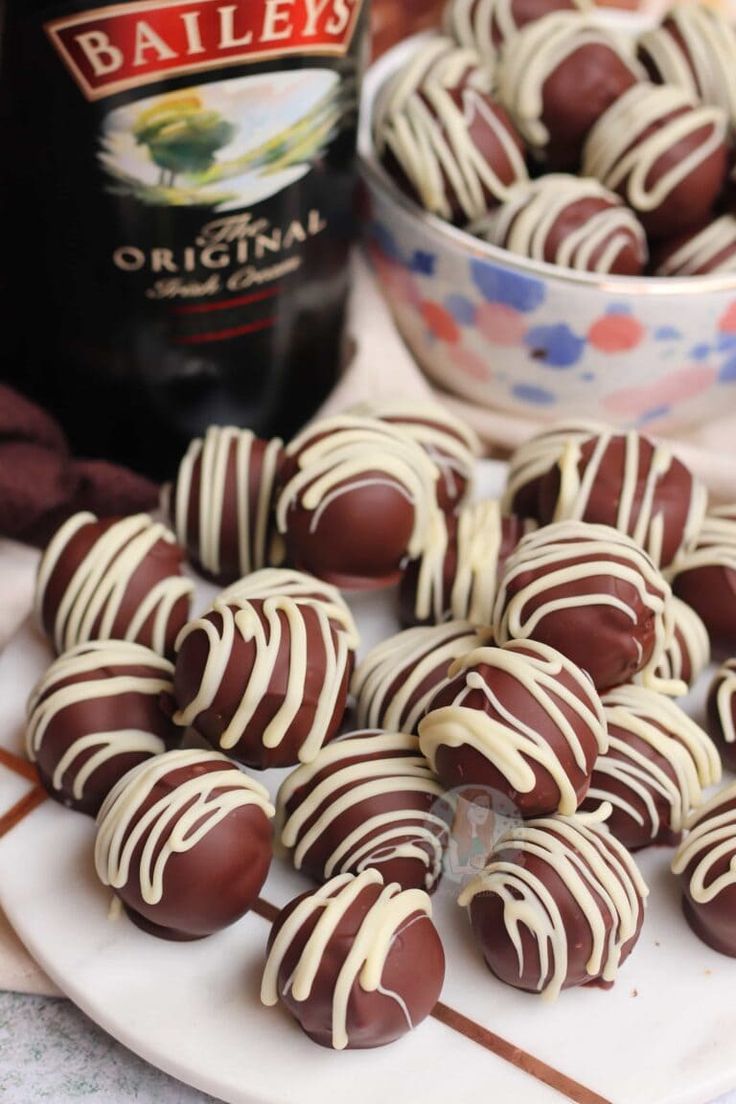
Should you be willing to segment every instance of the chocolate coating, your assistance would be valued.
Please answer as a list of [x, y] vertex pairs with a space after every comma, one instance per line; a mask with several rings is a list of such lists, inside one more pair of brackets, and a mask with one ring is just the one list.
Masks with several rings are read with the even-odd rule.
[[602, 691], [631, 681], [641, 671], [646, 682], [657, 687], [654, 672], [672, 635], [671, 590], [646, 553], [630, 537], [609, 527], [565, 520], [525, 536], [508, 561], [498, 590], [493, 627], [498, 641], [533, 639], [555, 648], [589, 673], [597, 689]]
[[[371, 1048], [391, 1043], [413, 1029], [431, 1012], [440, 994], [444, 977], [444, 955], [439, 936], [432, 922], [429, 898], [419, 890], [401, 891], [397, 885], [384, 886], [381, 874], [369, 869], [357, 877], [340, 875], [316, 892], [296, 898], [277, 917], [269, 938], [269, 953], [262, 988], [262, 1002], [271, 1005], [281, 1001], [311, 1039], [322, 1046], [343, 1049]], [[325, 932], [326, 942], [319, 943], [320, 932]]]
[[252, 907], [265, 880], [272, 857], [271, 818], [274, 812], [264, 788], [244, 775], [233, 763], [215, 752], [186, 750], [170, 752], [144, 763], [123, 777], [108, 795], [99, 813], [94, 865], [103, 884], [112, 887], [132, 920], [146, 931], [163, 938], [178, 940], [200, 939], [233, 923]]
[[260, 769], [283, 767], [310, 761], [323, 745], [337, 736], [346, 704], [352, 657], [344, 633], [332, 627], [327, 609], [285, 597], [270, 597], [265, 599], [217, 601], [207, 615], [188, 624], [179, 639], [173, 689], [179, 709], [173, 719], [182, 726], [192, 726], [211, 744], [245, 765]]
[[403, 889], [416, 888], [432, 893], [441, 877], [443, 855], [452, 818], [451, 810], [442, 800], [443, 790], [420, 751], [416, 736], [372, 730], [349, 733], [322, 750], [311, 764], [296, 769], [280, 787], [277, 805], [282, 828], [282, 845], [291, 850], [294, 866], [321, 882], [339, 873], [359, 874], [365, 868], [379, 869], [386, 884], [397, 882]]
[[485, 870], [462, 891], [458, 902], [469, 907], [472, 929], [489, 970], [506, 984], [553, 999], [564, 989], [589, 984], [609, 987], [635, 945], [641, 929], [648, 890], [631, 856], [615, 838], [601, 830], [587, 817], [554, 817], [532, 821], [507, 832], [496, 844]]
[[26, 746], [29, 759], [36, 763], [41, 781], [52, 798], [73, 809], [95, 816], [108, 792], [129, 769], [177, 744], [181, 734], [170, 718], [173, 711], [173, 665], [141, 645], [118, 641], [106, 641], [79, 645], [56, 660], [35, 687], [29, 698]]
[[665, 241], [653, 258], [654, 275], [666, 277], [695, 276], [713, 273], [736, 273], [736, 216], [727, 214]]
[[710, 947], [725, 955], [736, 958], [736, 785], [731, 785], [719, 793], [695, 814], [688, 825], [689, 831], [673, 861], [672, 870], [681, 880], [684, 914], [693, 932]]
[[180, 544], [186, 548], [190, 559], [200, 573], [221, 585], [232, 582], [262, 567], [280, 562], [284, 551], [274, 539], [274, 495], [278, 470], [283, 457], [282, 441], [262, 441], [248, 430], [213, 426], [208, 429], [205, 437], [193, 440], [179, 466], [176, 482], [165, 498], [171, 522]]
[[732, 659], [722, 664], [712, 680], [707, 701], [707, 711], [709, 732], [718, 747], [725, 764], [731, 771], [736, 770], [736, 660]]
[[446, 8], [444, 21], [447, 32], [453, 35], [462, 45], [473, 48], [480, 54], [487, 66], [494, 66], [505, 43], [524, 27], [558, 11], [587, 11], [589, 6], [586, 0], [449, 0]]
[[193, 584], [181, 575], [182, 552], [170, 531], [144, 514], [121, 519], [98, 520], [92, 513], [79, 513], [66, 521], [52, 538], [39, 565], [36, 584], [35, 605], [37, 619], [58, 653], [84, 642], [100, 639], [121, 639], [144, 645], [163, 655], [172, 655], [176, 637], [188, 618]]
[[691, 688], [710, 663], [710, 642], [707, 630], [702, 620], [692, 608], [673, 595], [670, 606], [674, 621], [674, 634], [664, 653], [655, 673], [657, 677], [667, 681], [673, 680], [682, 682], [687, 689]]
[[514, 515], [539, 521], [539, 493], [542, 479], [557, 462], [568, 444], [576, 440], [584, 440], [597, 433], [605, 431], [606, 427], [594, 421], [582, 420], [559, 423], [529, 439], [516, 449], [510, 458], [507, 475], [507, 486], [501, 501], [502, 512]]
[[587, 792], [595, 760], [607, 747], [605, 722], [600, 701], [588, 677], [565, 657], [545, 645], [530, 641], [514, 642], [500, 648], [479, 648], [457, 661], [450, 670], [448, 683], [439, 690], [419, 728], [421, 749], [447, 789], [468, 785], [480, 787], [502, 795], [521, 816], [529, 817], [558, 811], [568, 815], [574, 812]]
[[705, 625], [715, 650], [728, 655], [736, 653], [736, 506], [727, 506], [715, 509], [708, 514], [700, 532], [695, 548], [679, 561], [672, 583], [674, 593], [696, 611]]

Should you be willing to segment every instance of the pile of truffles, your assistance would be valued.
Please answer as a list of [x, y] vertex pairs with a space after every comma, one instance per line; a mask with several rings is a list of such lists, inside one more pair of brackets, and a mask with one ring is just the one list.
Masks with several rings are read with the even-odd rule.
[[379, 91], [373, 121], [374, 146], [380, 161], [401, 190], [428, 212], [517, 255], [581, 271], [622, 275], [689, 276], [736, 271], [736, 212], [732, 171], [736, 122], [736, 29], [712, 7], [684, 3], [668, 10], [659, 26], [637, 37], [606, 26], [589, 0], [447, 0], [443, 30], [419, 41], [413, 54]]
[[[216, 427], [191, 445], [161, 503], [174, 531], [145, 515], [102, 522], [85, 513], [69, 520], [54, 536], [38, 568], [37, 620], [55, 657], [28, 700], [27, 752], [52, 798], [97, 820], [93, 867], [134, 924], [161, 939], [190, 940], [209, 936], [256, 907], [275, 852], [317, 885], [280, 911], [269, 938], [261, 1000], [283, 1004], [313, 1040], [334, 1049], [372, 1047], [396, 1040], [430, 1014], [442, 987], [445, 959], [429, 896], [441, 885], [459, 898], [488, 968], [502, 982], [549, 998], [572, 986], [609, 985], [639, 939], [648, 891], [631, 853], [651, 845], [677, 847], [673, 870], [682, 877], [685, 915], [696, 933], [719, 951], [736, 957], [736, 897], [730, 864], [736, 849], [735, 791], [709, 797], [725, 764], [736, 763], [736, 507], [709, 510], [705, 489], [668, 448], [640, 434], [584, 423], [556, 426], [521, 447], [511, 460], [503, 499], [474, 501], [474, 467], [480, 448], [470, 431], [439, 407], [384, 401], [312, 424], [291, 442], [259, 441], [249, 431]], [[343, 590], [390, 588], [402, 630], [365, 652]], [[475, 807], [512, 816], [507, 831], [481, 848], [464, 887], [449, 863]], [[723, 661], [710, 690], [707, 734], [677, 703], [710, 663], [711, 645]], [[430, 68], [486, 97], [473, 54], [436, 49]], [[478, 40], [485, 58], [529, 35], [495, 16]], [[463, 41], [493, 7], [477, 0], [453, 6], [453, 26]], [[194, 582], [185, 564], [225, 588], [198, 617], [190, 617]], [[586, 31], [585, 46], [601, 59], [609, 47]], [[560, 27], [583, 16], [567, 7]], [[491, 128], [502, 115], [481, 114]]]

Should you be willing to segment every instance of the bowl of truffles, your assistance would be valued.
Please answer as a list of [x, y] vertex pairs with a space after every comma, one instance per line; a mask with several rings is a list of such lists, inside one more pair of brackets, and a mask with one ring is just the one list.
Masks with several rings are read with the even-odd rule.
[[442, 28], [405, 41], [378, 60], [368, 75], [360, 141], [368, 214], [366, 226], [369, 252], [401, 333], [425, 372], [444, 389], [490, 408], [537, 420], [586, 416], [618, 425], [650, 425], [669, 431], [704, 422], [724, 409], [736, 379], [736, 176], [733, 163], [736, 126], [736, 29], [715, 11], [695, 4], [670, 9], [659, 24], [643, 26], [641, 17], [598, 11], [585, 0], [449, 0]]

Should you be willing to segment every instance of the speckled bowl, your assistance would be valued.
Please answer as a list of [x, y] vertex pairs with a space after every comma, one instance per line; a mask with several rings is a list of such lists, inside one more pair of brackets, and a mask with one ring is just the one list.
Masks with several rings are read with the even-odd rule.
[[389, 52], [370, 69], [365, 86], [359, 150], [369, 209], [366, 229], [369, 253], [399, 329], [426, 374], [446, 390], [483, 406], [537, 420], [581, 415], [624, 426], [651, 424], [666, 431], [705, 422], [736, 402], [736, 275], [672, 278], [599, 277], [523, 258], [485, 243], [428, 214], [403, 195], [382, 168], [373, 151], [370, 122], [376, 91], [416, 46], [410, 39]]

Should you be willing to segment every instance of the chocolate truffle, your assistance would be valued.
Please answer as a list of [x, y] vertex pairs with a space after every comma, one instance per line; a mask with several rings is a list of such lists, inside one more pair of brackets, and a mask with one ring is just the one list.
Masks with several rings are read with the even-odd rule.
[[68, 519], [55, 534], [43, 555], [37, 574], [35, 600], [36, 617], [58, 653], [90, 640], [120, 639], [145, 645], [162, 654], [171, 655], [178, 632], [188, 619], [193, 583], [181, 575], [182, 552], [171, 532], [144, 514], [118, 519], [99, 520], [91, 513], [81, 512]]
[[167, 752], [130, 770], [110, 792], [99, 813], [94, 865], [102, 884], [112, 888], [135, 924], [152, 934], [172, 940], [200, 939], [235, 922], [252, 907], [266, 878], [272, 855], [271, 817], [275, 814], [265, 789], [242, 773], [235, 765], [217, 752], [183, 750]]
[[398, 884], [384, 885], [380, 872], [370, 868], [359, 875], [340, 874], [318, 890], [296, 898], [278, 915], [269, 937], [268, 957], [262, 981], [261, 1001], [268, 1006], [282, 1002], [312, 1041], [335, 1050], [372, 1048], [393, 1042], [415, 1027], [431, 1012], [439, 997], [444, 979], [444, 951], [431, 917], [431, 903], [428, 895], [419, 889], [402, 890]]
[[492, 69], [504, 45], [523, 27], [557, 11], [570, 10], [587, 11], [590, 5], [584, 0], [449, 0], [445, 10], [444, 24], [447, 32], [453, 35], [461, 45], [476, 49], [487, 66]]
[[605, 431], [606, 426], [592, 420], [581, 420], [559, 423], [526, 441], [513, 452], [508, 465], [506, 489], [501, 500], [502, 513], [539, 520], [539, 491], [543, 478], [556, 463], [569, 442], [579, 439], [585, 440], [594, 434]]
[[174, 690], [179, 709], [173, 718], [178, 725], [191, 726], [212, 745], [243, 764], [255, 768], [284, 767], [313, 760], [320, 748], [337, 735], [345, 711], [350, 670], [350, 654], [345, 634], [335, 629], [325, 608], [283, 596], [260, 599], [235, 599], [228, 603], [216, 601], [210, 612], [186, 625], [177, 642]]
[[674, 593], [695, 610], [704, 623], [716, 650], [730, 654], [736, 653], [736, 505], [714, 508], [707, 516], [699, 534], [695, 548], [678, 561], [672, 583]]
[[531, 817], [558, 811], [566, 815], [574, 813], [588, 788], [595, 760], [607, 749], [606, 726], [600, 701], [589, 678], [573, 663], [545, 644], [528, 641], [510, 643], [502, 647], [480, 647], [458, 660], [451, 666], [447, 683], [439, 689], [419, 726], [420, 748], [447, 789], [467, 785], [493, 791], [508, 799], [521, 816]]
[[322, 750], [312, 763], [297, 768], [282, 785], [276, 802], [282, 827], [281, 843], [292, 852], [294, 866], [321, 882], [337, 874], [358, 874], [367, 868], [379, 869], [386, 883], [398, 882], [403, 889], [420, 888], [432, 893], [442, 874], [442, 859], [453, 814], [442, 800], [443, 790], [420, 751], [416, 736], [372, 730], [348, 734]]
[[473, 232], [490, 243], [527, 257], [579, 271], [634, 276], [641, 275], [649, 257], [645, 234], [634, 213], [615, 195], [597, 181], [564, 174], [551, 174], [515, 188], [506, 202], [473, 227]]
[[570, 817], [552, 817], [531, 821], [510, 829], [497, 843], [486, 867], [460, 894], [459, 905], [468, 906], [473, 932], [489, 969], [501, 981], [553, 1001], [562, 989], [589, 984], [609, 988], [637, 941], [641, 929], [648, 889], [632, 857], [618, 840], [598, 827], [595, 818], [589, 814]]
[[670, 9], [660, 25], [644, 33], [639, 40], [639, 56], [652, 80], [658, 84], [678, 86], [699, 101], [722, 108], [733, 124], [736, 120], [736, 32], [730, 22], [713, 8], [698, 4], [680, 4]]
[[637, 214], [647, 233], [656, 238], [665, 238], [706, 220], [721, 190], [727, 173], [726, 117], [720, 108], [696, 104], [686, 92], [672, 86], [657, 86], [643, 82], [629, 89], [600, 118], [589, 134], [585, 147], [582, 166], [584, 175], [595, 177], [622, 197]]
[[653, 844], [672, 845], [678, 843], [688, 815], [702, 800], [702, 788], [720, 782], [721, 765], [714, 743], [676, 704], [662, 695], [639, 686], [626, 686], [610, 692], [602, 698], [608, 728], [609, 748], [596, 762], [589, 791], [581, 809], [593, 811], [603, 802], [611, 803], [612, 810], [606, 821], [608, 829], [630, 851]]
[[671, 681], [680, 682], [684, 688], [690, 689], [710, 663], [710, 641], [703, 621], [693, 609], [674, 595], [670, 602], [674, 625], [674, 633], [655, 672], [656, 676], [666, 682]]
[[588, 672], [600, 692], [631, 681], [641, 671], [644, 684], [676, 694], [681, 688], [662, 683], [654, 675], [674, 631], [670, 588], [647, 554], [630, 537], [610, 527], [566, 520], [526, 535], [508, 561], [499, 588], [494, 615], [494, 629], [498, 642], [533, 639], [552, 646]]
[[688, 826], [689, 830], [672, 863], [672, 872], [681, 877], [684, 914], [693, 932], [710, 947], [725, 955], [736, 957], [736, 783], [720, 792], [691, 816]]
[[451, 663], [474, 649], [492, 641], [491, 629], [482, 630], [465, 621], [452, 621], [438, 626], [408, 629], [375, 646], [360, 664], [353, 677], [351, 690], [356, 700], [356, 713], [359, 725], [369, 728], [409, 733], [415, 733], [418, 725], [440, 685], [444, 683]]
[[556, 463], [541, 482], [539, 502], [542, 524], [570, 519], [610, 526], [630, 536], [647, 551], [656, 566], [667, 567], [682, 553], [693, 546], [704, 519], [707, 505], [707, 493], [703, 484], [662, 444], [657, 444], [633, 430], [626, 433], [604, 432], [587, 440], [570, 441]]
[[511, 185], [527, 178], [522, 142], [503, 107], [463, 75], [459, 84], [427, 80], [418, 90], [407, 96], [402, 91], [379, 98], [379, 111], [373, 126], [375, 148], [379, 158], [400, 187], [430, 213], [462, 226], [481, 218], [489, 209], [506, 199]]
[[557, 11], [527, 26], [511, 39], [504, 49], [497, 72], [499, 98], [536, 159], [550, 169], [574, 172], [579, 165], [584, 141], [597, 119], [633, 85], [644, 78], [645, 72], [636, 60], [633, 45], [629, 39], [599, 25], [590, 17], [575, 11]]
[[508, 557], [523, 535], [535, 525], [513, 516], [501, 517], [499, 502], [488, 500], [463, 508], [457, 517], [436, 516], [424, 554], [406, 565], [400, 588], [400, 609], [402, 625], [438, 624], [450, 618], [469, 621], [481, 625], [491, 625], [498, 579]]
[[273, 502], [278, 469], [283, 453], [281, 440], [262, 441], [248, 430], [215, 426], [208, 429], [205, 438], [193, 440], [180, 464], [174, 487], [164, 497], [178, 541], [188, 552], [190, 559], [201, 573], [217, 582], [225, 584], [281, 559], [279, 549], [274, 546]]
[[296, 567], [343, 588], [362, 589], [382, 587], [398, 581], [405, 556], [416, 557], [423, 550], [431, 520], [438, 511], [434, 488], [439, 472], [422, 448], [397, 428], [375, 419], [344, 415], [321, 421], [303, 431], [288, 447], [282, 487], [277, 506], [277, 519], [280, 532], [285, 535], [290, 560]]
[[736, 273], [736, 217], [728, 213], [705, 225], [666, 242], [654, 259], [655, 275], [666, 277], [695, 276], [713, 273]]
[[730, 659], [720, 666], [714, 677], [709, 692], [707, 707], [709, 730], [719, 749], [726, 765], [731, 771], [736, 770], [736, 660]]
[[179, 741], [180, 733], [170, 719], [173, 708], [173, 665], [142, 645], [114, 640], [82, 644], [59, 657], [39, 680], [29, 698], [26, 746], [29, 759], [36, 764], [43, 785], [54, 799], [67, 806], [93, 816], [117, 780], [141, 762], [165, 751]]
[[444, 88], [461, 89], [468, 87], [489, 95], [493, 86], [491, 71], [482, 61], [474, 47], [459, 45], [451, 37], [440, 34], [428, 34], [416, 40], [415, 48], [402, 66], [384, 84], [379, 90], [374, 109], [374, 130], [379, 133], [390, 115], [403, 111], [414, 95], [421, 92], [425, 86], [434, 84]]
[[420, 445], [438, 469], [439, 477], [436, 486], [437, 500], [441, 509], [448, 512], [455, 511], [467, 498], [472, 488], [475, 463], [480, 454], [480, 443], [475, 433], [443, 408], [435, 404], [404, 400], [367, 403], [354, 409], [352, 413], [373, 417], [396, 426]]

